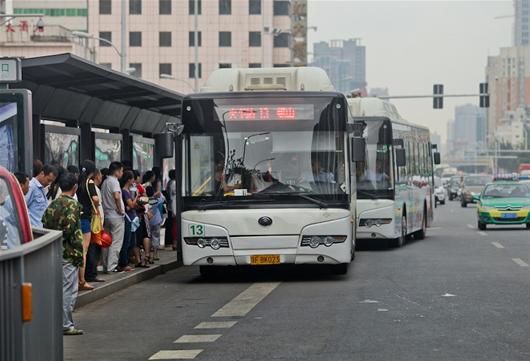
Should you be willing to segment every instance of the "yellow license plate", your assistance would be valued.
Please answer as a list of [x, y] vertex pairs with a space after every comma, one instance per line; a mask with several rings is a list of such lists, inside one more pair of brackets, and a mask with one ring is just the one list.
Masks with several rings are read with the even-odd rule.
[[278, 255], [252, 255], [251, 258], [251, 264], [254, 265], [271, 265], [280, 264], [280, 256]]

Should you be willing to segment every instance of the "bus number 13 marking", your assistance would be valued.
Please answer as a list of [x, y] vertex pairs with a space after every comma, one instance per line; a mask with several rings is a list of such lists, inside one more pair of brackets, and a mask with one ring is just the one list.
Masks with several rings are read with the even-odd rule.
[[189, 231], [190, 229], [191, 236], [204, 236], [205, 234], [205, 229], [204, 225], [197, 224], [193, 224], [189, 226]]

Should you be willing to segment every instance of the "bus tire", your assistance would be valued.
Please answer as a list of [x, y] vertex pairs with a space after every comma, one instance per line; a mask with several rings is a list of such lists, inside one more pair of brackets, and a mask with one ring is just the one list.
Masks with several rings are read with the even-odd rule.
[[[487, 226], [486, 227], [486, 223], [480, 221], [479, 220], [477, 225], [479, 230], [486, 230]], [[527, 224], [527, 228], [529, 228], [528, 226]]]
[[422, 229], [416, 232], [415, 235], [415, 239], [421, 240], [425, 238], [426, 237], [427, 227], [427, 213], [426, 208], [424, 208], [422, 224]]
[[348, 273], [349, 263], [342, 263], [340, 264], [332, 265], [332, 270], [333, 274], [338, 275], [345, 275]]
[[406, 242], [407, 234], [407, 219], [405, 215], [405, 214], [402, 215], [401, 226], [401, 236], [393, 240], [393, 245], [395, 248], [399, 248], [403, 246]]

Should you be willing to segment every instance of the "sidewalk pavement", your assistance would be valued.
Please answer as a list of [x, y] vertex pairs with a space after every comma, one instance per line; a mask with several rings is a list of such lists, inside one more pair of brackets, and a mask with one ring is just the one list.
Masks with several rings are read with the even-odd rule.
[[130, 272], [112, 273], [106, 274], [98, 273], [98, 277], [106, 281], [104, 282], [94, 282], [90, 283], [96, 289], [88, 291], [80, 291], [76, 303], [76, 308], [78, 308], [105, 297], [132, 285], [155, 277], [178, 267], [177, 258], [177, 252], [173, 250], [169, 247], [158, 251], [160, 260], [155, 262], [155, 264], [151, 264], [149, 268], [135, 268], [135, 270]]

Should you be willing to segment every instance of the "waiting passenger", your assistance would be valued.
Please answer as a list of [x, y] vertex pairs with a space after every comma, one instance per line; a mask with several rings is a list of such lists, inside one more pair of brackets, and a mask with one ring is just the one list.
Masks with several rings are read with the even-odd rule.
[[48, 206], [47, 198], [45, 189], [54, 182], [58, 174], [57, 168], [49, 165], [45, 165], [37, 176], [31, 179], [30, 184], [29, 191], [26, 196], [26, 201], [29, 214], [30, 220], [32, 226], [42, 228], [42, 217]]
[[62, 190], [61, 196], [52, 202], [46, 211], [42, 220], [46, 228], [63, 231], [63, 335], [82, 335], [83, 331], [75, 328], [72, 316], [78, 293], [78, 279], [79, 269], [83, 264], [83, 236], [81, 230], [81, 220], [82, 205], [73, 198], [77, 190], [78, 178], [73, 174], [69, 173], [65, 173], [59, 181], [59, 185]]

